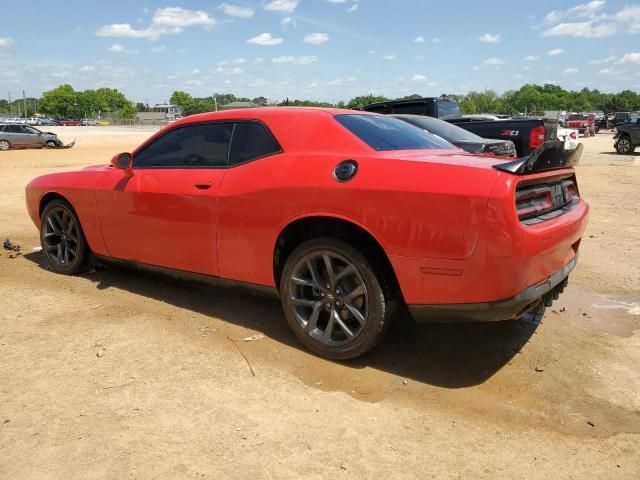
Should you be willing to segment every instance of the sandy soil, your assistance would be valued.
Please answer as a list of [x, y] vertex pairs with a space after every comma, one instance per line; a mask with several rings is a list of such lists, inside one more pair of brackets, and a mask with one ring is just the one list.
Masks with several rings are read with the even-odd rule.
[[[341, 364], [320, 359], [303, 350], [288, 331], [277, 300], [154, 275], [103, 267], [80, 277], [56, 276], [47, 270], [41, 254], [31, 250], [38, 245], [38, 234], [24, 210], [24, 185], [36, 175], [107, 162], [114, 153], [131, 149], [152, 131], [121, 128], [66, 127], [57, 129], [64, 140], [79, 139], [74, 149], [0, 152], [0, 235], [21, 246], [21, 252], [0, 252], [0, 478], [114, 478], [438, 478], [625, 479], [640, 478], [640, 278], [640, 156], [613, 155], [611, 133], [584, 139], [585, 153], [578, 171], [581, 193], [592, 205], [590, 226], [581, 246], [581, 260], [564, 295], [542, 320], [480, 325], [397, 326], [378, 350], [355, 362]], [[265, 337], [247, 343], [242, 339], [258, 333]]]

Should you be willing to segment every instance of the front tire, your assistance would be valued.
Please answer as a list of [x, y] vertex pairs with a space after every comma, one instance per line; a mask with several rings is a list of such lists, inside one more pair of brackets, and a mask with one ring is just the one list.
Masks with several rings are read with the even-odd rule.
[[80, 273], [88, 268], [91, 257], [91, 252], [87, 243], [79, 220], [75, 212], [69, 203], [60, 199], [56, 199], [47, 204], [41, 216], [40, 236], [42, 249], [53, 271], [60, 274], [71, 275]]
[[374, 269], [369, 261], [355, 248], [343, 241], [332, 238], [319, 238], [302, 243], [294, 250], [286, 261], [280, 281], [280, 295], [286, 319], [297, 338], [311, 351], [323, 357], [336, 360], [344, 360], [357, 357], [372, 349], [382, 337], [388, 326], [396, 306], [396, 296], [385, 288], [386, 282]]
[[631, 154], [635, 151], [635, 147], [632, 143], [630, 137], [625, 135], [619, 138], [616, 144], [616, 149], [617, 153], [622, 154]]
[[46, 147], [49, 148], [53, 148], [57, 147], [57, 143], [55, 141], [51, 140], [50, 140], [46, 142]]

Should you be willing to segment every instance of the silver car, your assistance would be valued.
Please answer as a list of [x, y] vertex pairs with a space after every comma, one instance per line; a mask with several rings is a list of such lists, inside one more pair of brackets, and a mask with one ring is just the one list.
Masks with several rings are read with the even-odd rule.
[[0, 150], [8, 150], [12, 148], [42, 148], [47, 147], [51, 148], [60, 147], [63, 145], [55, 133], [43, 132], [31, 126], [15, 124], [0, 125]]

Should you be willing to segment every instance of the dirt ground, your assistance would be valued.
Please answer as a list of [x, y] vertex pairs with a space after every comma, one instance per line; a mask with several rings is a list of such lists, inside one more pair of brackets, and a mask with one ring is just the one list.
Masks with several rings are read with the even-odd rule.
[[[0, 236], [22, 246], [19, 254], [0, 249], [0, 479], [246, 478], [423, 478], [640, 479], [640, 155], [620, 156], [613, 153], [611, 133], [584, 139], [585, 151], [578, 173], [581, 194], [592, 204], [590, 225], [581, 245], [581, 259], [565, 293], [541, 320], [478, 325], [403, 325], [395, 328], [378, 349], [356, 362], [338, 363], [320, 359], [302, 349], [288, 329], [276, 299], [153, 275], [104, 267], [79, 277], [56, 276], [47, 269], [41, 253], [31, 251], [40, 244], [37, 232], [24, 208], [24, 186], [36, 175], [107, 162], [114, 153], [132, 149], [152, 131], [109, 127], [59, 127], [63, 141], [79, 139], [74, 149], [0, 152]], [[243, 341], [254, 334], [265, 335], [254, 341]]]

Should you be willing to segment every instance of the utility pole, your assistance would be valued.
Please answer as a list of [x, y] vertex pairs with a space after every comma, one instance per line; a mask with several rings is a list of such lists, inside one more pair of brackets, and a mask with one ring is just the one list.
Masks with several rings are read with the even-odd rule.
[[27, 111], [26, 96], [24, 88], [22, 91], [23, 95], [24, 115], [26, 119], [27, 116]]
[[11, 93], [9, 92], [7, 92], [8, 96], [9, 107], [10, 109], [10, 113], [14, 113], [12, 112], [11, 97]]

